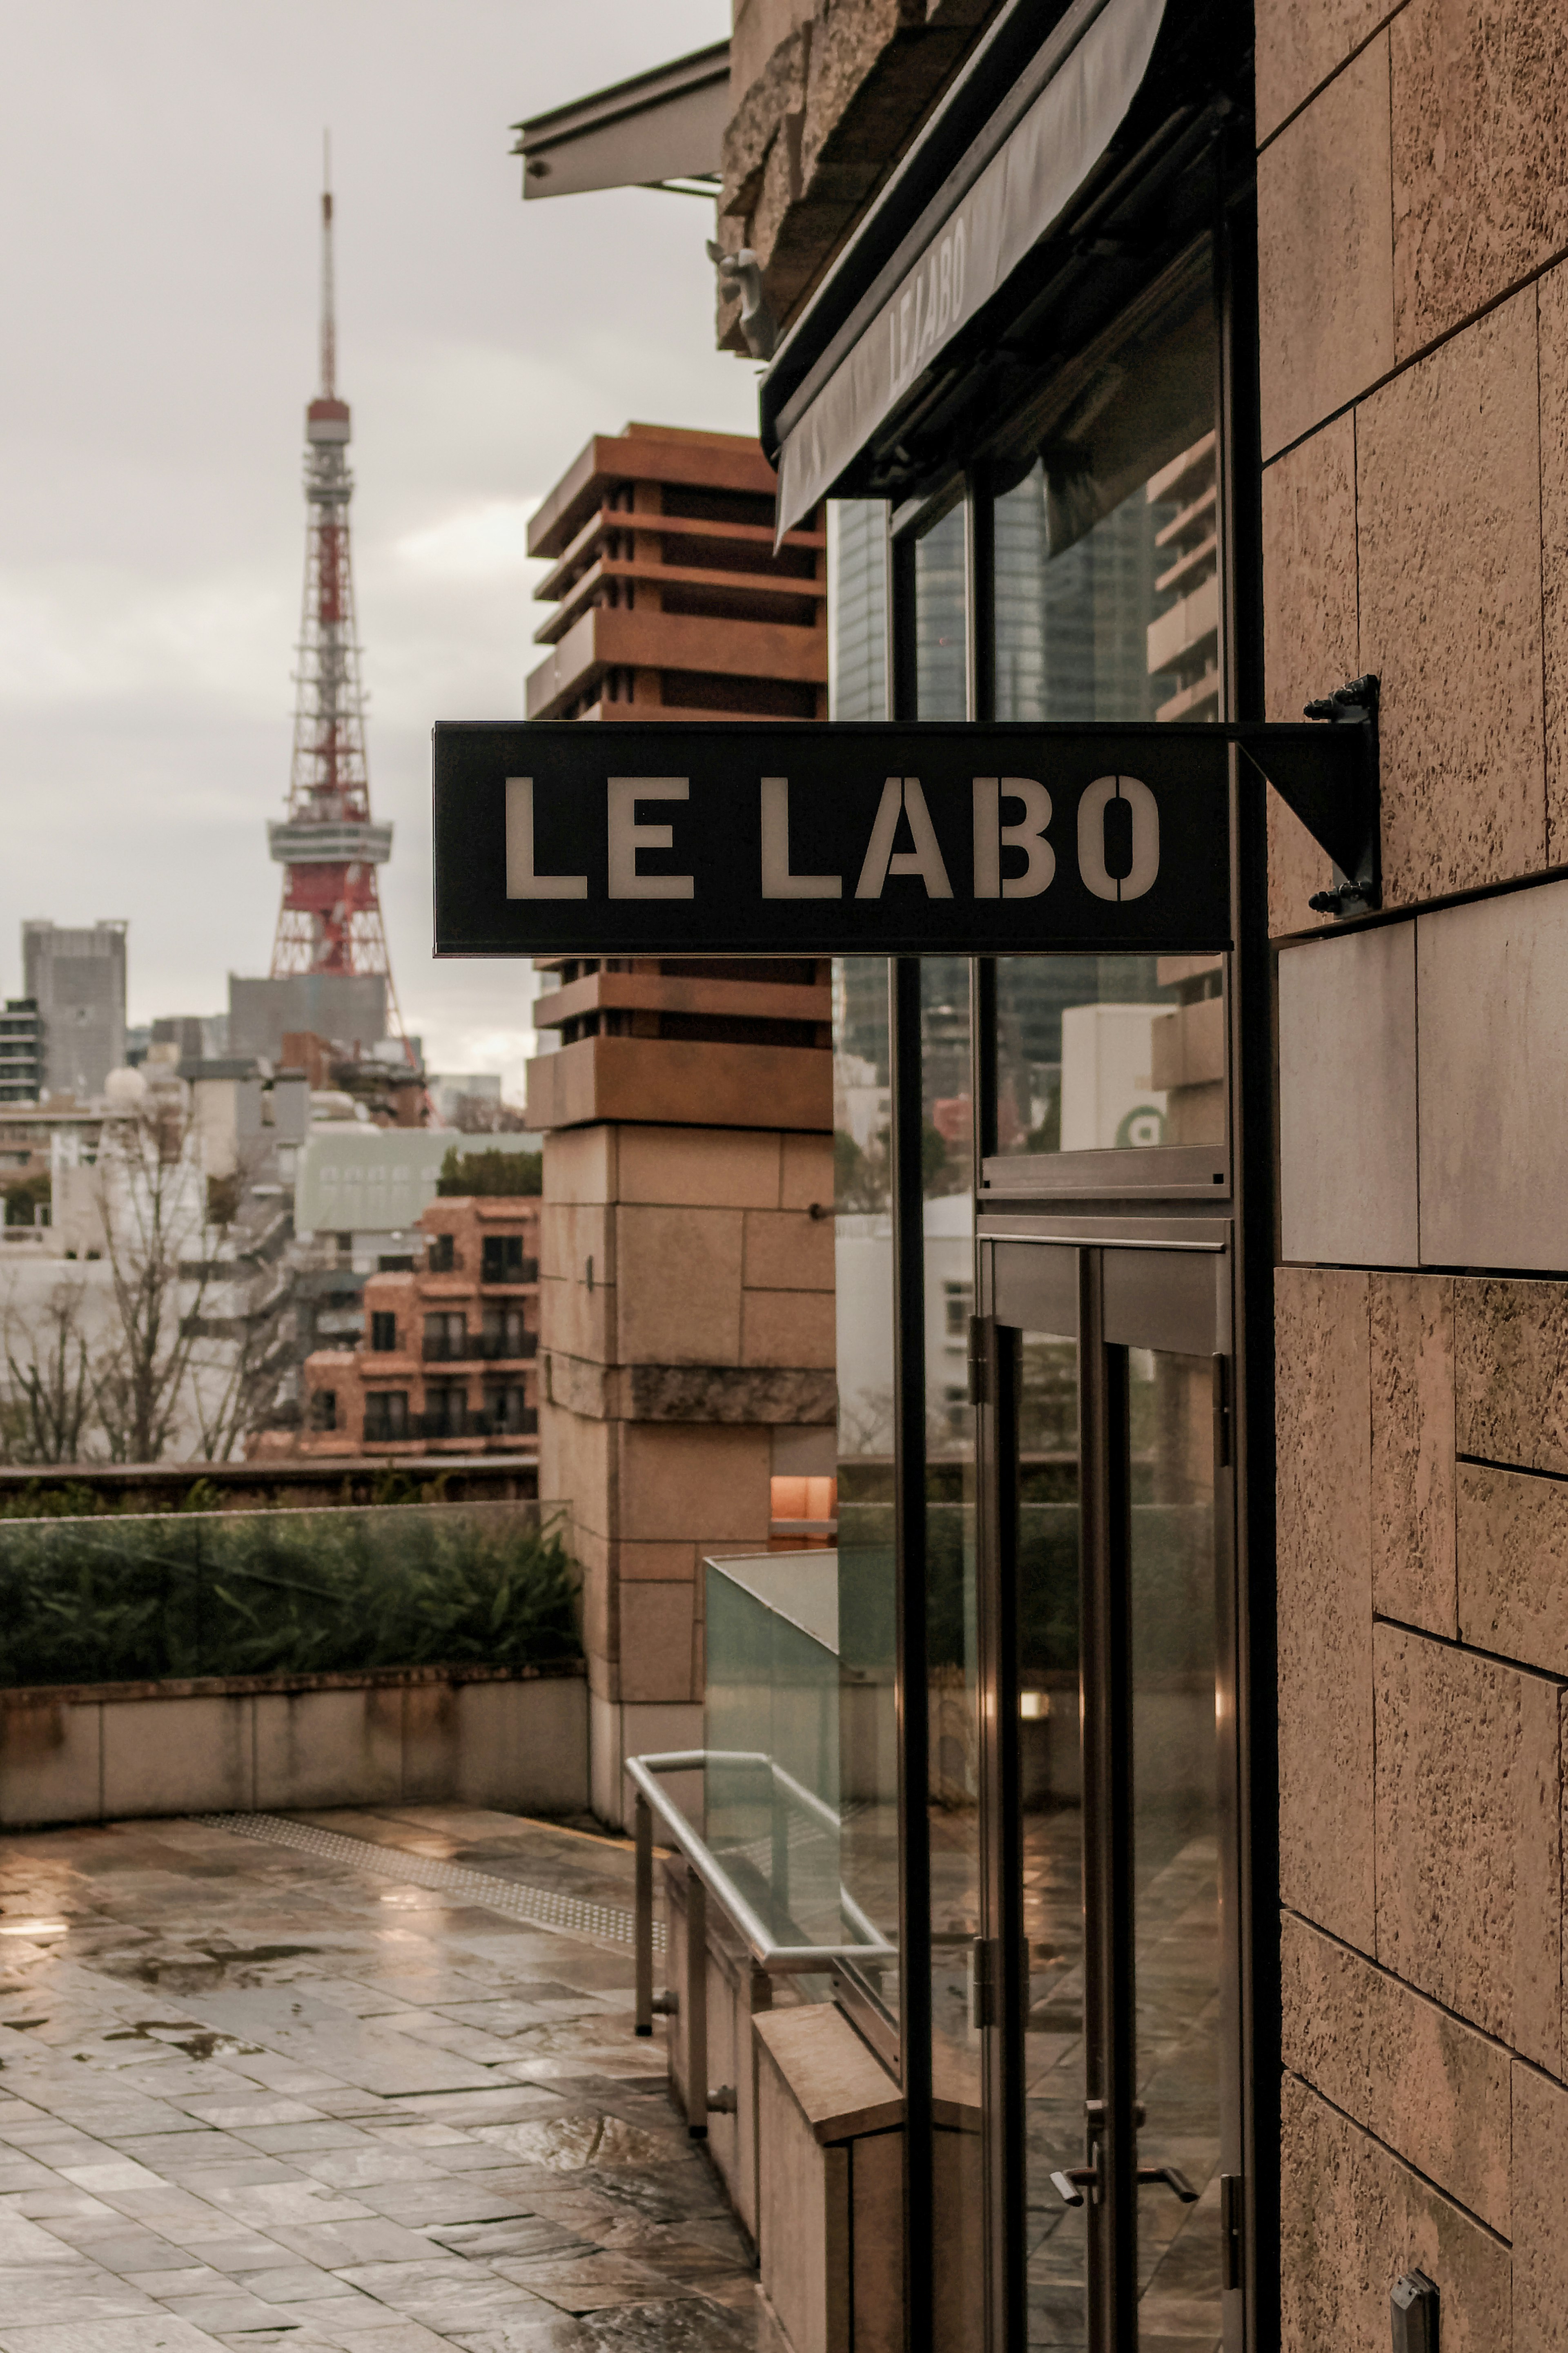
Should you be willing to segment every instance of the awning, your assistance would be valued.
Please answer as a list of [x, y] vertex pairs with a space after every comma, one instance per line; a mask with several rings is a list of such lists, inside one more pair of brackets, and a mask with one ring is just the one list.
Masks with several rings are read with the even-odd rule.
[[513, 152], [524, 158], [523, 196], [530, 199], [627, 186], [689, 187], [689, 192], [712, 195], [718, 190], [722, 135], [730, 110], [729, 43], [721, 42], [513, 126], [519, 136]]
[[855, 317], [856, 333], [829, 372], [815, 366], [779, 412], [778, 530], [789, 529], [831, 488], [945, 347], [973, 321], [1028, 253], [1063, 216], [1090, 177], [1129, 113], [1147, 72], [1164, 15], [1165, 0], [1081, 0], [1047, 46], [1057, 52], [1047, 80], [1003, 136], [983, 133], [917, 221]]

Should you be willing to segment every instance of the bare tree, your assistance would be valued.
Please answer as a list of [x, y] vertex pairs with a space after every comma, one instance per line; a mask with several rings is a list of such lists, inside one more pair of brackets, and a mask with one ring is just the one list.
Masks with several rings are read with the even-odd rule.
[[206, 1252], [206, 1198], [192, 1115], [183, 1092], [163, 1088], [105, 1123], [97, 1167], [116, 1328], [106, 1360], [94, 1375], [97, 1416], [113, 1461], [153, 1461], [164, 1454], [179, 1426], [197, 1343], [202, 1301], [211, 1281], [212, 1262]]
[[22, 1463], [75, 1462], [84, 1459], [84, 1440], [95, 1417], [95, 1363], [84, 1324], [82, 1283], [65, 1281], [28, 1316], [8, 1307], [4, 1324], [4, 1347], [10, 1385], [0, 1417], [0, 1446], [8, 1461]]

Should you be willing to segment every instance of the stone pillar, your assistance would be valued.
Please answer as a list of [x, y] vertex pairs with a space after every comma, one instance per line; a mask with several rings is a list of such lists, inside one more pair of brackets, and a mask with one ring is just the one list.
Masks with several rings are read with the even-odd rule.
[[[582, 1567], [590, 1683], [594, 1810], [611, 1823], [624, 1819], [622, 1761], [628, 1755], [702, 1745], [704, 1553], [767, 1547], [773, 1475], [833, 1469], [835, 1393], [830, 1055], [824, 1043], [798, 1046], [612, 1034], [598, 1027], [531, 1066], [530, 1123], [545, 1128], [541, 1271], [540, 1494], [570, 1504], [575, 1553]], [[635, 975], [563, 973], [563, 1027], [614, 1018], [607, 1005], [587, 1016], [579, 1008], [586, 979], [603, 998], [627, 994]], [[691, 988], [655, 973], [636, 975], [642, 995]], [[728, 982], [753, 1016], [765, 984]], [[827, 986], [813, 977], [777, 995], [824, 999]], [[704, 1109], [726, 1124], [678, 1124]]]

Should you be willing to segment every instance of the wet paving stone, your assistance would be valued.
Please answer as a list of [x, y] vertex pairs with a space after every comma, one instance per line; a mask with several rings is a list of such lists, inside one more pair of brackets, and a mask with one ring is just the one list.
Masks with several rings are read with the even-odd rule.
[[[662, 2052], [632, 2038], [632, 1957], [459, 1898], [188, 1820], [0, 1837], [0, 1914], [9, 1930], [0, 1961], [0, 2353], [185, 2353], [269, 2346], [321, 2353], [765, 2353], [770, 2345], [745, 2248], [716, 2179], [668, 2099]], [[350, 1838], [623, 1909], [631, 1902], [631, 1855], [624, 1843], [470, 1808], [412, 1807], [300, 1818]]]

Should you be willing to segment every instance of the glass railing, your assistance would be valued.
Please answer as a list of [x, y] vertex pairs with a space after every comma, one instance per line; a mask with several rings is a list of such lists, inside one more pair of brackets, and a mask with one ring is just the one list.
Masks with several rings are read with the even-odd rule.
[[310, 1673], [438, 1664], [530, 1665], [580, 1656], [577, 1593], [563, 1506], [526, 1501], [0, 1520], [0, 1684], [76, 1684], [221, 1675]]
[[[843, 1560], [836, 1549], [710, 1559], [706, 1565], [707, 1679], [704, 1713], [703, 1827], [709, 1849], [779, 1946], [872, 1947], [861, 1972], [873, 1997], [878, 1995], [899, 1917], [895, 1841], [887, 1842], [888, 1868], [880, 1878], [864, 1868], [864, 1841], [855, 1835], [859, 1818], [877, 1810], [879, 1772], [875, 1751], [879, 1679], [841, 1652]], [[806, 1989], [828, 1992], [827, 1978]]]

